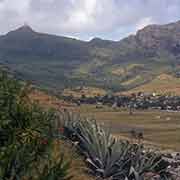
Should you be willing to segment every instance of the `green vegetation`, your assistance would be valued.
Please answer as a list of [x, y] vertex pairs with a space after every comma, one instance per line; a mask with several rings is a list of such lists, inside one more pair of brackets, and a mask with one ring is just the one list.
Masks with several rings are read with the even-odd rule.
[[8, 77], [5, 73], [1, 73], [0, 76], [0, 179], [7, 180], [31, 179], [38, 180], [42, 179], [47, 180], [53, 179], [54, 180], [69, 180], [68, 171], [70, 167], [70, 162], [64, 159], [62, 154], [62, 156], [54, 162], [52, 155], [52, 145], [54, 132], [53, 123], [56, 118], [55, 114], [50, 111], [43, 111], [41, 108], [34, 104], [31, 104], [27, 97], [28, 88], [19, 84], [16, 80]]

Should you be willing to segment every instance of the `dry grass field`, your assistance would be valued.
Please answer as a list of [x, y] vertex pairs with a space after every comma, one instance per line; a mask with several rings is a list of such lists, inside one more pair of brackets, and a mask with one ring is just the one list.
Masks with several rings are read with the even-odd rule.
[[70, 89], [65, 89], [63, 93], [63, 95], [67, 96], [71, 96], [79, 98], [83, 95], [85, 95], [87, 97], [94, 97], [99, 95], [102, 96], [106, 94], [107, 93], [104, 89], [92, 87], [76, 87], [78, 88]]
[[174, 76], [166, 74], [162, 74], [160, 75], [150, 82], [141, 86], [138, 87], [124, 93], [127, 94], [141, 92], [150, 92], [150, 93], [154, 92], [162, 94], [167, 94], [167, 93], [175, 95], [180, 95], [180, 78], [172, 77]]
[[144, 139], [146, 143], [159, 147], [163, 149], [170, 149], [180, 151], [180, 112], [174, 112], [152, 111], [134, 111], [133, 115], [129, 115], [129, 112], [125, 110], [114, 110], [111, 108], [105, 107], [101, 109], [96, 109], [95, 106], [84, 105], [77, 111], [81, 112], [85, 116], [89, 116], [94, 117], [101, 123], [105, 126], [110, 128], [112, 133], [117, 136], [129, 138], [131, 137], [130, 132], [133, 129], [139, 132], [144, 132]]
[[67, 103], [50, 96], [44, 93], [39, 92], [35, 92], [31, 95], [31, 99], [38, 101], [42, 105], [49, 108], [62, 109], [62, 108], [70, 109], [70, 111], [80, 112], [82, 116], [89, 117], [93, 117], [97, 119], [99, 123], [103, 123], [105, 127], [110, 127], [111, 131], [114, 135], [123, 137], [124, 138], [129, 138], [131, 137], [129, 132], [133, 129], [139, 132], [143, 132], [145, 141], [152, 145], [160, 147], [163, 149], [171, 149], [175, 150], [180, 151], [180, 112], [175, 112], [155, 111], [135, 111], [132, 116], [128, 114], [130, 113], [126, 110], [118, 109], [115, 110], [111, 108], [107, 107], [103, 107], [98, 109], [92, 105], [82, 105], [79, 107], [72, 105], [67, 105]]

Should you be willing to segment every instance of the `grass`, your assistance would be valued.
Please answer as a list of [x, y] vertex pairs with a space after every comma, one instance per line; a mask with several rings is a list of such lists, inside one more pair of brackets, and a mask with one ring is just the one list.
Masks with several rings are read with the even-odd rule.
[[146, 84], [133, 89], [127, 92], [127, 93], [140, 92], [138, 91], [145, 92], [155, 92], [163, 94], [168, 93], [170, 93], [176, 95], [180, 95], [180, 78], [173, 77], [172, 75], [165, 74], [161, 74], [152, 81]]
[[128, 72], [129, 70], [133, 70], [135, 68], [143, 68], [145, 66], [142, 64], [129, 64], [127, 67]]
[[82, 88], [78, 87], [71, 90], [72, 89], [66, 89], [63, 91], [63, 95], [67, 96], [71, 96], [72, 95], [74, 97], [80, 98], [83, 94], [84, 95], [87, 97], [93, 97], [97, 96], [101, 95], [99, 96], [103, 96], [107, 93], [104, 89], [92, 87], [84, 87]]
[[57, 140], [59, 141], [54, 141], [53, 146], [53, 152], [54, 160], [58, 159], [60, 156], [62, 152], [64, 154], [65, 159], [70, 161], [71, 163], [71, 165], [69, 171], [69, 175], [71, 175], [73, 176], [72, 180], [94, 180], [94, 178], [89, 176], [86, 172], [87, 170], [87, 168], [82, 157], [76, 153], [76, 148], [70, 143], [72, 142], [68, 142]]
[[154, 144], [154, 145], [162, 148], [163, 149], [171, 149], [175, 150], [180, 151], [180, 113], [169, 112], [155, 111], [135, 111], [133, 115], [129, 115], [129, 112], [126, 110], [114, 110], [111, 108], [105, 107], [102, 109], [96, 109], [95, 106], [84, 105], [78, 110], [85, 116], [92, 116], [94, 117], [101, 123], [106, 127], [110, 126], [112, 133], [117, 136], [122, 136], [128, 138], [130, 138], [130, 134], [129, 132], [133, 129], [144, 133], [145, 141], [146, 141], [150, 144]]
[[136, 76], [122, 83], [122, 85], [126, 86], [130, 85], [134, 83], [139, 83], [137, 82], [143, 81], [143, 77], [139, 75]]
[[[59, 103], [61, 104], [61, 100], [54, 101], [52, 97], [49, 104], [49, 100], [42, 100], [45, 97], [41, 98], [41, 93], [37, 93], [39, 94], [35, 96], [35, 100], [39, 99], [39, 103], [44, 106], [52, 107], [56, 109], [63, 107], [70, 109], [74, 111], [79, 112], [84, 116], [88, 116], [95, 117], [99, 122], [104, 124], [104, 126], [108, 127], [110, 126], [113, 134], [117, 136], [123, 136], [123, 138], [129, 138], [130, 136], [129, 131], [133, 129], [144, 132], [145, 140], [149, 143], [162, 148], [163, 149], [171, 149], [175, 150], [180, 151], [180, 113], [157, 111], [135, 111], [133, 115], [129, 115], [129, 111], [120, 109], [115, 110], [111, 108], [105, 106], [101, 109], [97, 109], [94, 105], [82, 105], [81, 107], [71, 106], [64, 105], [60, 106]], [[46, 94], [45, 99], [49, 98]], [[33, 99], [34, 94], [31, 98]]]
[[121, 67], [117, 67], [119, 68], [115, 67], [117, 68], [112, 69], [111, 73], [114, 75], [120, 76], [124, 74], [125, 73], [125, 69]]

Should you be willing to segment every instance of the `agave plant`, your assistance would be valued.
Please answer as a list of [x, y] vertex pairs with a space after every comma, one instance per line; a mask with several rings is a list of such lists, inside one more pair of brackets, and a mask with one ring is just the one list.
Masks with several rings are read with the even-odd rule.
[[161, 156], [156, 153], [150, 152], [144, 152], [144, 147], [141, 145], [131, 144], [127, 141], [118, 140], [112, 136], [109, 130], [104, 129], [94, 120], [87, 119], [83, 119], [70, 113], [68, 114], [64, 114], [64, 119], [65, 121], [64, 126], [68, 133], [68, 137], [75, 136], [79, 143], [80, 149], [84, 155], [87, 163], [91, 170], [94, 175], [103, 179], [122, 180], [144, 180], [145, 175], [147, 172], [158, 173], [163, 176], [160, 177], [165, 177], [165, 171], [167, 166], [159, 168], [162, 161]]
[[[161, 159], [161, 154], [156, 153], [149, 150], [147, 150], [145, 151], [143, 146], [141, 145], [132, 145], [130, 160], [131, 158], [131, 165], [129, 173], [129, 178], [133, 179], [132, 178], [141, 180], [141, 179], [143, 180], [146, 175], [146, 174], [150, 173], [155, 175], [162, 179], [165, 178], [167, 178], [166, 173], [166, 171], [165, 171], [168, 165], [168, 163], [164, 162], [162, 158]], [[161, 166], [161, 164], [162, 163], [165, 165]]]
[[[77, 138], [75, 139], [79, 141], [79, 145], [81, 149], [86, 158], [86, 161], [96, 176], [104, 177], [104, 178], [112, 176], [117, 170], [118, 168], [119, 158], [120, 156], [123, 160], [121, 163], [125, 166], [127, 162], [122, 158], [123, 154], [125, 158], [126, 151], [127, 152], [124, 147], [130, 145], [128, 143], [124, 143], [124, 146], [123, 145], [120, 153], [119, 150], [119, 145], [121, 145], [117, 143], [115, 138], [110, 134], [110, 131], [106, 131], [101, 128], [97, 123], [95, 120], [84, 119], [78, 118], [75, 116], [73, 116], [77, 118], [71, 118], [70, 114], [68, 114], [68, 119], [66, 116], [65, 124], [65, 128], [66, 128], [70, 130], [67, 132], [71, 132]], [[118, 175], [118, 173], [115, 174]], [[116, 155], [118, 154], [119, 156]]]
[[61, 126], [64, 129], [63, 134], [66, 137], [72, 140], [73, 140], [77, 139], [75, 137], [77, 134], [77, 127], [78, 127], [81, 120], [81, 118], [79, 114], [72, 113], [67, 111], [66, 111], [62, 113], [60, 113], [59, 118], [58, 118], [55, 120], [59, 122], [56, 122], [56, 123], [59, 129]]

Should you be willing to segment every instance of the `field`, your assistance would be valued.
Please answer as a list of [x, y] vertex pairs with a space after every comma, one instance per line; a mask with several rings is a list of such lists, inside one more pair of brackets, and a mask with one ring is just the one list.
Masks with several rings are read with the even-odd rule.
[[115, 135], [120, 137], [127, 138], [131, 138], [130, 131], [133, 129], [139, 132], [144, 132], [144, 141], [149, 145], [153, 145], [153, 147], [178, 151], [180, 151], [180, 113], [171, 112], [153, 111], [134, 111], [133, 115], [129, 115], [129, 112], [125, 110], [113, 110], [112, 108], [104, 107], [101, 109], [96, 109], [95, 106], [84, 105], [78, 109], [81, 113], [85, 116], [89, 116], [94, 117], [101, 123], [106, 127], [110, 127], [111, 132]]
[[72, 96], [78, 98], [82, 97], [82, 95], [84, 95], [87, 97], [104, 96], [107, 92], [104, 89], [92, 87], [76, 87], [78, 88], [70, 89], [64, 89], [63, 94], [65, 96]]
[[82, 116], [89, 117], [93, 117], [97, 119], [99, 123], [102, 123], [106, 127], [110, 128], [112, 133], [116, 136], [124, 138], [130, 138], [131, 136], [129, 132], [133, 129], [139, 132], [143, 132], [145, 143], [154, 147], [165, 149], [170, 149], [180, 151], [180, 112], [169, 112], [153, 110], [154, 111], [134, 111], [133, 115], [129, 115], [129, 113], [127, 110], [117, 109], [116, 110], [108, 107], [103, 106], [103, 107], [98, 109], [93, 105], [82, 105], [78, 107], [72, 104], [72, 105], [66, 103], [44, 93], [39, 93], [35, 92], [31, 95], [31, 99], [38, 101], [41, 105], [51, 107], [56, 109], [60, 109], [64, 108], [69, 109], [72, 111], [80, 112]]
[[167, 94], [180, 95], [180, 78], [172, 77], [174, 76], [166, 74], [162, 74], [160, 75], [150, 82], [141, 86], [138, 87], [124, 93], [127, 94], [141, 92], [154, 92], [162, 94]]

